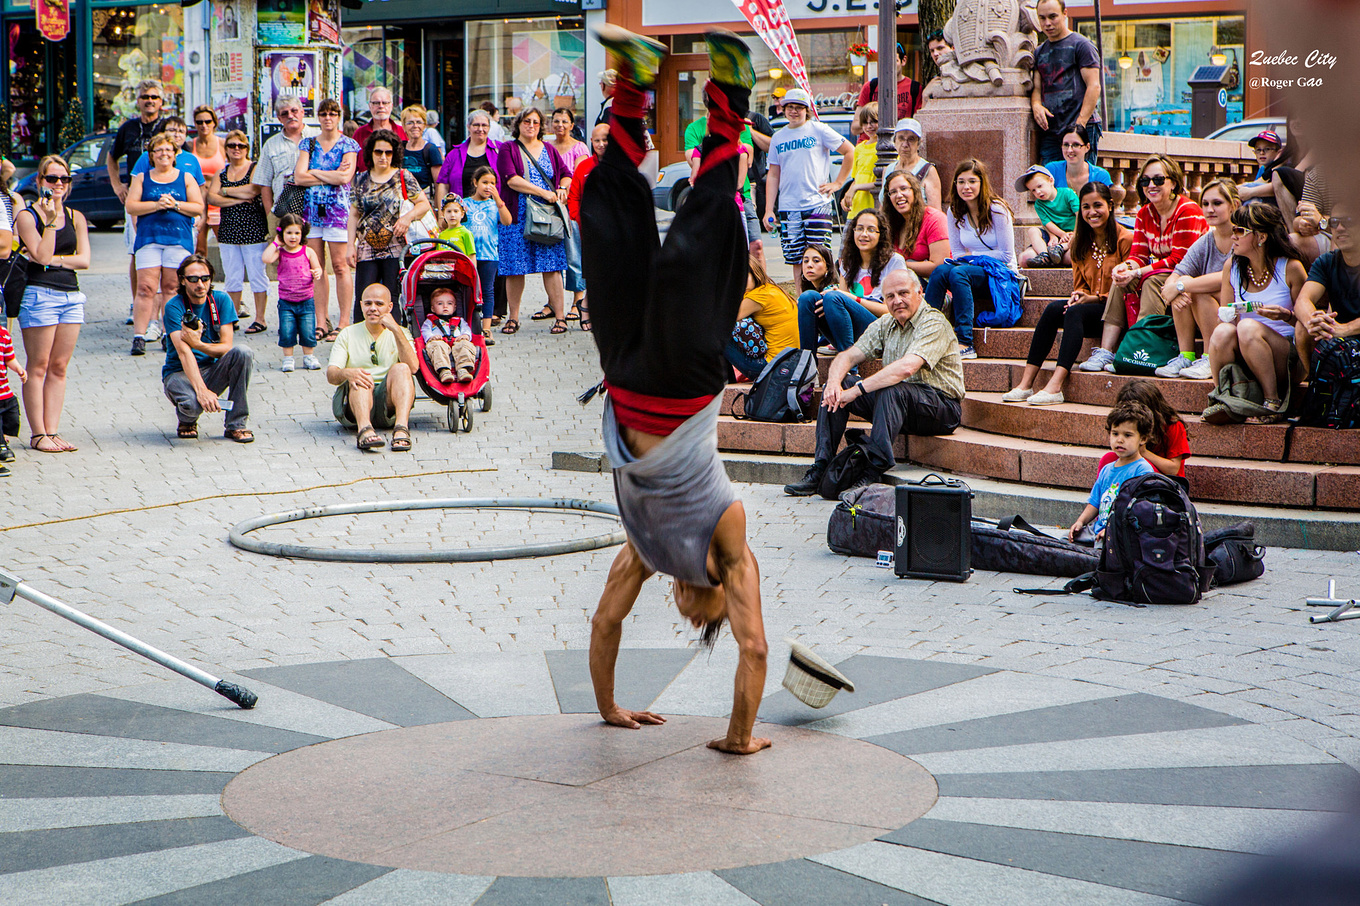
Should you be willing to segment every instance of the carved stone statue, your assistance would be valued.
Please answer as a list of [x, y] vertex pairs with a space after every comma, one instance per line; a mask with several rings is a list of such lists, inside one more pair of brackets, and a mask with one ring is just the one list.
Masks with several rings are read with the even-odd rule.
[[940, 75], [926, 90], [926, 97], [967, 97], [1024, 95], [1031, 91], [1034, 56], [1039, 25], [1034, 6], [1024, 5], [1023, 0], [959, 0], [954, 13], [943, 28], [944, 38], [952, 48], [939, 63]]

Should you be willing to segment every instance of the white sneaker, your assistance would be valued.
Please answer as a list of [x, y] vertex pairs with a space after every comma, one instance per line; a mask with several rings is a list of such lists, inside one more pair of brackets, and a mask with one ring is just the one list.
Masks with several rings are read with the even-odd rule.
[[286, 373], [295, 371], [295, 361], [293, 356], [284, 356], [282, 362], [281, 371]]
[[1028, 389], [1015, 388], [1003, 395], [1002, 401], [1007, 402], [1022, 402], [1034, 395], [1035, 391]]
[[1043, 406], [1059, 404], [1065, 402], [1065, 398], [1062, 392], [1053, 393], [1039, 392], [1029, 397], [1028, 404], [1032, 406]]
[[1211, 367], [1207, 356], [1201, 356], [1181, 370], [1179, 377], [1186, 379], [1199, 380], [1208, 380], [1212, 379]]
[[163, 330], [160, 322], [154, 319], [149, 322], [145, 335], [145, 339], [149, 342], [154, 342], [158, 341], [162, 334]]
[[1191, 364], [1191, 360], [1182, 354], [1178, 353], [1164, 365], [1158, 368], [1154, 372], [1155, 376], [1163, 378], [1174, 378], [1179, 376], [1185, 368]]
[[127, 317], [124, 325], [132, 325], [134, 322], [134, 303], [130, 303]]
[[1113, 363], [1114, 359], [1113, 353], [1101, 347], [1096, 347], [1092, 352], [1090, 358], [1085, 362], [1078, 365], [1079, 370], [1087, 372], [1097, 372], [1105, 370], [1105, 366]]
[[304, 356], [304, 368], [307, 370], [320, 370], [322, 366], [317, 356], [308, 354]]

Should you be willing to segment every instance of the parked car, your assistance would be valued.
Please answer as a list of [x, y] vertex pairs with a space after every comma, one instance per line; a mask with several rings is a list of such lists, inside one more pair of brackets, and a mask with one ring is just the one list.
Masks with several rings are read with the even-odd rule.
[[[124, 208], [111, 187], [106, 168], [106, 154], [114, 136], [111, 131], [88, 135], [61, 153], [68, 162], [73, 180], [67, 203], [84, 214], [92, 227], [99, 229], [110, 229], [124, 217]], [[36, 172], [21, 180], [14, 188], [27, 205], [38, 199], [39, 187]]]
[[1282, 117], [1265, 117], [1249, 119], [1222, 127], [1205, 137], [1210, 140], [1235, 141], [1248, 142], [1263, 131], [1270, 130], [1276, 132], [1282, 140], [1287, 139], [1286, 119]]
[[[687, 197], [690, 187], [691, 168], [687, 161], [680, 161], [663, 167], [653, 188], [654, 206], [667, 211], [677, 211]], [[850, 128], [854, 113], [823, 112], [819, 118], [851, 141]], [[763, 216], [765, 208], [764, 181], [758, 181], [752, 186], [756, 197], [757, 212]], [[840, 169], [843, 155], [833, 151], [828, 179]], [[775, 132], [787, 125], [787, 120], [781, 117], [770, 121]], [[843, 213], [838, 205], [845, 188], [838, 195], [835, 211], [837, 224], [843, 221]]]

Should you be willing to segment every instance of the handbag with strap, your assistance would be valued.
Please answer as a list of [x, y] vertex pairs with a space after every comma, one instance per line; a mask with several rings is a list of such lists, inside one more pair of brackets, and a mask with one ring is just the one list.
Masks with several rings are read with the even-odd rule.
[[[432, 209], [424, 214], [420, 219], [412, 221], [406, 235], [406, 242], [408, 246], [420, 240], [433, 238], [438, 235], [438, 222], [434, 215]], [[404, 177], [408, 171], [399, 169], [395, 177], [399, 184], [402, 194], [402, 201], [399, 208], [399, 216], [404, 216], [413, 210], [415, 206], [409, 198]]]
[[[526, 204], [524, 230], [523, 234], [526, 241], [542, 245], [551, 245], [564, 241], [566, 234], [566, 216], [559, 201], [549, 202], [525, 193]], [[552, 185], [552, 178], [530, 154], [522, 142], [517, 141], [527, 171], [529, 164], [534, 167], [548, 185]]]
[[[277, 218], [281, 218], [289, 214], [294, 214], [300, 217], [304, 216], [306, 201], [306, 187], [296, 186], [290, 175], [285, 181], [284, 187], [275, 200], [272, 210], [273, 215]], [[314, 153], [319, 147], [314, 137], [308, 140], [312, 143], [308, 149], [309, 153]]]

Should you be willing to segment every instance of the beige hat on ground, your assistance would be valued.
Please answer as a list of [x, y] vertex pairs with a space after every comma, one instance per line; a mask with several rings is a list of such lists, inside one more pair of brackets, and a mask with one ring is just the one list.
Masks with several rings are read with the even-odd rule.
[[834, 698], [837, 692], [843, 689], [850, 692], [856, 691], [853, 682], [807, 647], [798, 642], [785, 639], [791, 648], [791, 657], [782, 685], [801, 701], [813, 708], [823, 708]]

